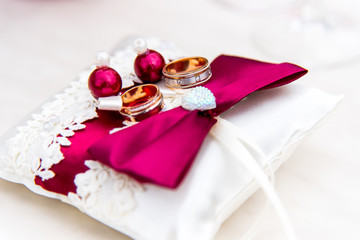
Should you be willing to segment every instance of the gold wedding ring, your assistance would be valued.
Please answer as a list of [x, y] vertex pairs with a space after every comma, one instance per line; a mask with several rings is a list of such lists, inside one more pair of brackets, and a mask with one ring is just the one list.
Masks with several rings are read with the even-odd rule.
[[152, 84], [143, 84], [145, 85], [140, 85], [132, 88], [122, 94], [122, 98], [123, 104], [122, 108], [120, 112], [125, 118], [131, 121], [140, 121], [153, 115], [158, 113], [162, 110], [163, 106], [163, 98], [161, 93], [159, 89], [156, 85]]
[[206, 82], [210, 79], [212, 75], [209, 61], [203, 57], [188, 57], [173, 61], [169, 63], [163, 67], [163, 78], [167, 86], [173, 88], [188, 88], [200, 85]]

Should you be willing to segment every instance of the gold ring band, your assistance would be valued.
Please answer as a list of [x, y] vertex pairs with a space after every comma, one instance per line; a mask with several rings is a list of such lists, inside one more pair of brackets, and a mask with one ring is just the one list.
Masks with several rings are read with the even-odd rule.
[[188, 88], [200, 85], [206, 82], [211, 78], [212, 74], [209, 62], [206, 58], [202, 57], [188, 57], [173, 61], [164, 66], [163, 71], [163, 78], [167, 86], [173, 88]]
[[153, 115], [160, 112], [163, 107], [163, 98], [161, 93], [159, 89], [156, 85], [152, 84], [146, 84], [144, 85], [140, 85], [132, 88], [122, 94], [122, 98], [123, 104], [122, 108], [120, 112], [127, 120], [134, 121], [140, 121]]

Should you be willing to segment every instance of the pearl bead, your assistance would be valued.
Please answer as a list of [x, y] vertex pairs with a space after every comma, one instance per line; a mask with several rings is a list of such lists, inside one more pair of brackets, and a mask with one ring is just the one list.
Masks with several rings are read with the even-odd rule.
[[96, 66], [109, 66], [110, 64], [110, 56], [107, 52], [101, 51], [97, 53], [96, 62]]
[[138, 54], [142, 54], [146, 52], [147, 50], [147, 43], [142, 39], [137, 39], [134, 41], [133, 50]]

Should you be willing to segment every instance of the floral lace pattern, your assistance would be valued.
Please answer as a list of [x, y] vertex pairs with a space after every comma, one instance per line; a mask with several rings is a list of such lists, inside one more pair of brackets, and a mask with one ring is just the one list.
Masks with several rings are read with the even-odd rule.
[[96, 109], [93, 98], [87, 89], [87, 79], [83, 73], [79, 80], [72, 83], [70, 88], [65, 89], [64, 93], [59, 94], [55, 96], [55, 100], [44, 105], [40, 114], [33, 114], [32, 119], [27, 122], [27, 125], [18, 128], [18, 134], [7, 142], [8, 151], [8, 155], [0, 158], [5, 163], [6, 167], [5, 171], [21, 176], [32, 179], [38, 176], [44, 181], [55, 176], [54, 172], [50, 170], [53, 165], [59, 163], [64, 157], [60, 150], [61, 146], [70, 146], [71, 142], [67, 139], [74, 135], [76, 131], [86, 128], [81, 122], [97, 117]]
[[123, 215], [133, 210], [136, 206], [136, 202], [134, 198], [135, 191], [140, 192], [144, 191], [143, 186], [127, 175], [119, 173], [112, 169], [96, 161], [85, 161], [85, 165], [89, 167], [89, 170], [83, 173], [77, 175], [74, 181], [77, 187], [77, 193], [68, 193], [68, 199], [71, 204], [77, 207], [82, 211], [85, 211], [91, 215], [101, 219], [106, 219], [109, 221], [116, 222], [120, 220]]
[[[25, 182], [32, 182], [36, 177], [40, 177], [43, 181], [56, 177], [51, 167], [65, 159], [61, 151], [61, 146], [71, 146], [70, 138], [78, 131], [85, 129], [84, 122], [97, 117], [95, 101], [87, 87], [88, 76], [95, 67], [94, 65], [87, 70], [80, 73], [79, 78], [60, 94], [55, 95], [53, 100], [43, 105], [40, 113], [34, 114], [25, 126], [19, 127], [17, 135], [7, 141], [8, 152], [6, 156], [0, 156], [0, 160], [6, 167], [2, 170], [20, 177]], [[70, 193], [60, 198], [64, 201], [75, 206], [95, 218], [116, 224], [124, 214], [132, 211], [136, 207], [135, 194], [144, 191], [143, 186], [127, 175], [119, 173], [108, 167], [96, 161], [89, 160], [84, 163], [90, 169], [83, 173], [77, 174], [74, 181], [77, 188], [76, 193]], [[140, 81], [133, 72], [133, 63], [136, 55], [129, 47], [116, 52], [109, 65], [119, 72], [122, 78], [124, 88], [130, 87]], [[171, 43], [152, 38], [146, 40], [149, 47], [158, 51], [164, 56], [166, 62], [185, 56]], [[159, 88], [164, 94], [165, 110], [179, 106], [181, 101], [177, 92], [163, 86]], [[124, 122], [125, 127], [129, 127], [136, 123]], [[110, 133], [121, 130], [116, 127]]]
[[[38, 175], [43, 181], [54, 177], [55, 173], [49, 169], [55, 164], [57, 164], [64, 158], [60, 150], [61, 146], [70, 146], [71, 144], [68, 138], [74, 135], [76, 131], [86, 128], [83, 122], [97, 117], [95, 102], [88, 89], [87, 84], [88, 76], [94, 68], [93, 66], [85, 71], [81, 72], [77, 81], [72, 82], [70, 87], [64, 90], [64, 92], [55, 96], [55, 100], [47, 103], [42, 106], [42, 112], [38, 114], [33, 114], [32, 119], [28, 121], [26, 126], [18, 127], [18, 134], [7, 142], [8, 156], [2, 156], [0, 160], [6, 165], [6, 171], [26, 178], [33, 179]], [[120, 51], [117, 51], [111, 59], [110, 66], [117, 70], [122, 77], [124, 87], [131, 87], [135, 82], [139, 82], [133, 71], [133, 63], [136, 56], [130, 46]], [[171, 43], [159, 40], [154, 38], [146, 39], [150, 48], [157, 49], [163, 55], [167, 62], [185, 55], [180, 51]]]

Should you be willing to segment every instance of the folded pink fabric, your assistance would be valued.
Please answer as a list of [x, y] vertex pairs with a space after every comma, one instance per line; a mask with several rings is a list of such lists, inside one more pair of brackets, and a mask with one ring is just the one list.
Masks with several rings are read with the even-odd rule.
[[90, 146], [88, 151], [92, 157], [120, 172], [126, 173], [143, 182], [148, 182], [171, 188], [175, 188], [179, 185], [190, 168], [208, 132], [217, 121], [214, 117], [224, 112], [250, 93], [260, 89], [270, 88], [280, 86], [293, 81], [306, 74], [307, 70], [295, 65], [288, 63], [277, 64], [267, 63], [239, 57], [222, 55], [215, 59], [211, 65], [213, 76], [204, 86], [212, 91], [216, 99], [217, 108], [205, 114], [198, 111], [187, 111], [180, 107], [153, 116], [133, 126], [102, 138]]

